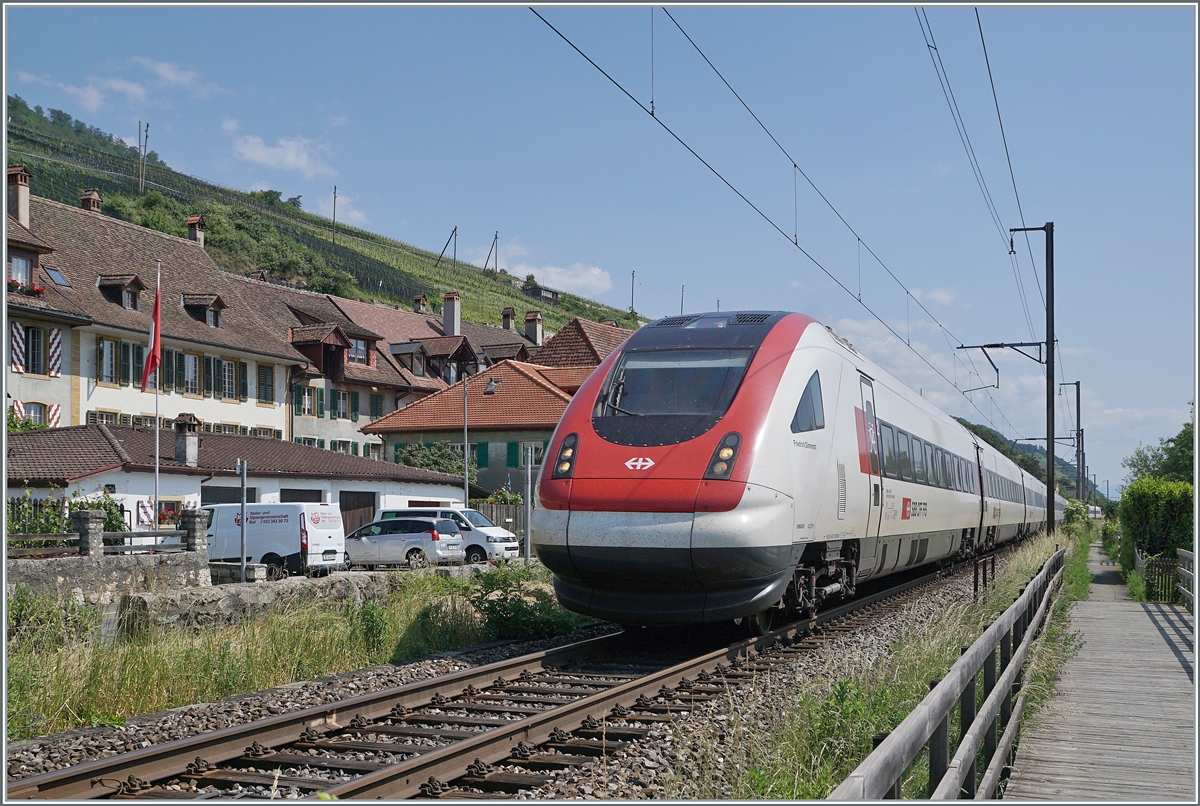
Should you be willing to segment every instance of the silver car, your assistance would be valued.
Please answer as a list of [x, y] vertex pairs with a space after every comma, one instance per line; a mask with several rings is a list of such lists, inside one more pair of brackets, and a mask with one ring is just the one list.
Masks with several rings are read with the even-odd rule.
[[352, 567], [407, 566], [415, 568], [432, 564], [463, 563], [465, 555], [462, 536], [455, 522], [446, 519], [428, 518], [396, 518], [367, 524], [346, 538], [346, 552], [347, 564]]

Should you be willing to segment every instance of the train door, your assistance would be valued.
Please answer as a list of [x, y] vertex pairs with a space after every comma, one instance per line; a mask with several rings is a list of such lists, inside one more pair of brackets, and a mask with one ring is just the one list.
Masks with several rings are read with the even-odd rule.
[[860, 430], [860, 469], [869, 476], [869, 505], [865, 536], [869, 538], [877, 537], [880, 529], [882, 506], [882, 492], [881, 463], [879, 452], [878, 430], [876, 420], [872, 380], [860, 375], [860, 387], [863, 415]]

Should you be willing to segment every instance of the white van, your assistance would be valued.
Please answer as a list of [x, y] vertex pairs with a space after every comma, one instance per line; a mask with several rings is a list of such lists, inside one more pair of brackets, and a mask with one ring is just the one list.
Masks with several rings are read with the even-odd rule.
[[[247, 503], [246, 562], [267, 564], [269, 576], [276, 577], [342, 567], [346, 561], [344, 528], [340, 510], [337, 505], [320, 503], [297, 503], [251, 504]], [[241, 503], [208, 505], [201, 508], [208, 513], [207, 544], [210, 561], [240, 562], [241, 518]]]
[[407, 508], [382, 508], [376, 511], [374, 520], [378, 521], [401, 517], [434, 517], [453, 520], [461, 531], [465, 553], [465, 563], [496, 563], [499, 560], [511, 560], [520, 556], [520, 546], [514, 533], [496, 525], [481, 513], [473, 509], [458, 507], [444, 507], [434, 508], [411, 507]]

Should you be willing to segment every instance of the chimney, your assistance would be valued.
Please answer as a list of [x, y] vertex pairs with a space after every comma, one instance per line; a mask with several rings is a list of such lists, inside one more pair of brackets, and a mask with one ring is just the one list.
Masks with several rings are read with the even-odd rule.
[[443, 317], [443, 336], [456, 336], [461, 335], [461, 312], [460, 297], [458, 291], [448, 291], [444, 294]]
[[187, 218], [188, 238], [196, 242], [203, 248], [204, 242], [205, 236], [204, 232], [205, 228], [205, 222], [202, 215], [194, 215]]
[[192, 413], [182, 413], [174, 419], [175, 441], [175, 452], [174, 457], [176, 461], [189, 467], [197, 467], [199, 438], [198, 431], [200, 422]]
[[21, 164], [8, 167], [7, 203], [9, 214], [23, 226], [29, 228], [30, 224], [29, 205], [29, 186], [30, 174], [25, 165]]
[[418, 313], [426, 313], [426, 294], [420, 293], [413, 296], [413, 312]]
[[502, 326], [504, 330], [515, 331], [515, 317], [516, 315], [515, 308], [510, 306], [504, 308], [502, 312]]
[[89, 188], [80, 195], [80, 205], [82, 209], [86, 210], [99, 212], [101, 208], [101, 195], [97, 188]]
[[539, 311], [534, 310], [526, 312], [525, 319], [525, 334], [526, 338], [532, 341], [536, 347], [541, 347], [543, 343], [543, 318]]

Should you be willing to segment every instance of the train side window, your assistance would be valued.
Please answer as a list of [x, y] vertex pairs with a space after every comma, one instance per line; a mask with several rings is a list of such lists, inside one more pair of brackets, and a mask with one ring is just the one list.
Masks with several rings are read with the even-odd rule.
[[915, 481], [925, 483], [925, 467], [922, 441], [914, 436], [912, 439], [912, 457]]
[[943, 474], [944, 486], [948, 489], [954, 489], [952, 458], [949, 453], [944, 452], [942, 456], [943, 466]]
[[965, 483], [963, 471], [963, 464], [961, 459], [957, 457], [952, 457], [954, 472], [955, 486], [958, 491], [965, 491]]
[[927, 478], [927, 483], [934, 486], [938, 486], [938, 465], [936, 461], [936, 450], [934, 446], [926, 442], [924, 446]]
[[910, 448], [910, 438], [908, 434], [901, 431], [897, 431], [899, 465], [902, 478], [912, 481], [913, 477], [913, 472]]
[[899, 478], [899, 465], [896, 453], [895, 437], [893, 429], [890, 425], [880, 423], [879, 426], [883, 448], [883, 468], [885, 475], [894, 478]]
[[824, 429], [823, 405], [820, 385], [819, 372], [814, 371], [805, 388], [791, 423], [791, 432], [796, 433]]

